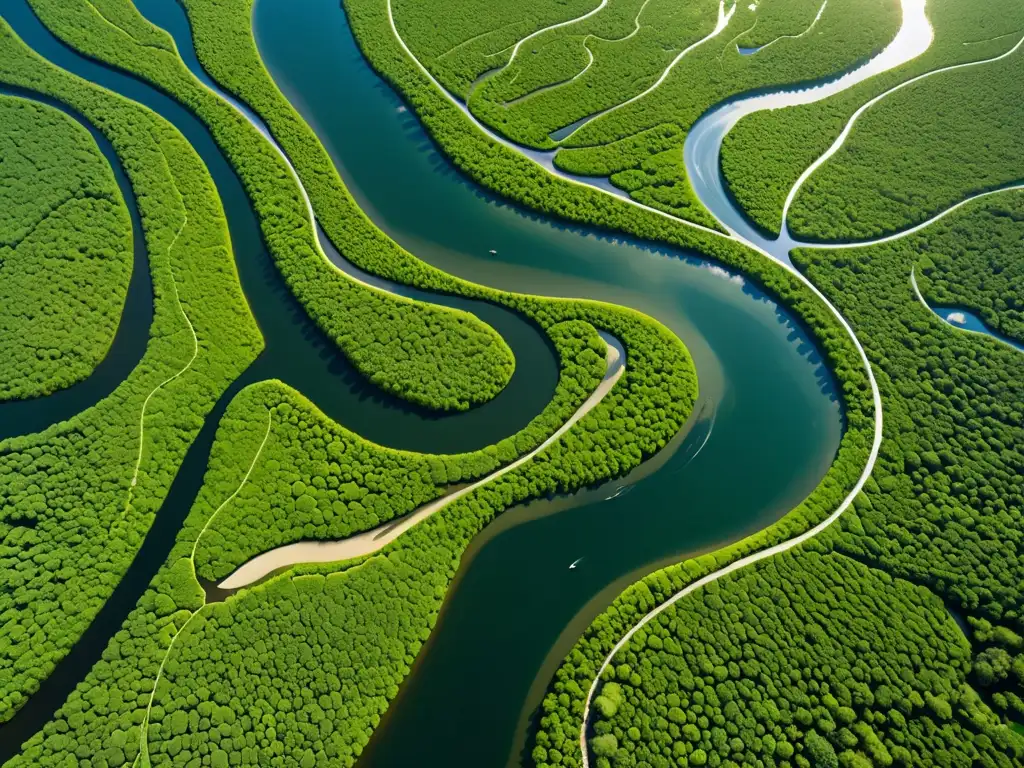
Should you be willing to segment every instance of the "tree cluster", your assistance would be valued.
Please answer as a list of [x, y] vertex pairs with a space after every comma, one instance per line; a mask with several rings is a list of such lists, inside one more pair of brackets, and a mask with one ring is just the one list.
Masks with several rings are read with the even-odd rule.
[[927, 247], [917, 264], [915, 276], [921, 291], [931, 306], [949, 306], [964, 307], [974, 312], [991, 328], [1009, 337], [1024, 341], [1024, 281], [1024, 262], [1021, 258], [1020, 240], [1024, 231], [1024, 193], [1007, 192], [971, 205], [971, 215], [941, 220], [930, 226]]
[[0, 307], [0, 400], [43, 396], [85, 378], [103, 358], [113, 341], [132, 268], [132, 227], [128, 211], [108, 163], [86, 129], [56, 109], [16, 97], [0, 96]]
[[[555, 145], [547, 135], [582, 118], [598, 114], [564, 141], [554, 160], [561, 167], [590, 174], [607, 165], [610, 149], [615, 159], [612, 182], [628, 191], [635, 200], [695, 222], [713, 226], [710, 216], [695, 203], [681, 158], [684, 133], [710, 108], [737, 94], [821, 78], [845, 69], [884, 46], [898, 26], [898, 4], [880, 0], [869, 9], [852, 2], [830, 3], [811, 36], [785, 40], [753, 56], [741, 56], [735, 49], [735, 39], [797, 33], [808, 26], [818, 11], [803, 0], [790, 0], [766, 17], [740, 3], [729, 26], [715, 39], [689, 52], [653, 92], [604, 116], [599, 114], [638, 95], [655, 83], [679, 52], [711, 31], [717, 17], [717, 3], [669, 7], [652, 4], [644, 8], [639, 32], [621, 42], [588, 41], [596, 60], [583, 77], [508, 106], [489, 95], [503, 78], [511, 82], [515, 66], [488, 80], [474, 92], [469, 107], [493, 128], [518, 142], [547, 149]], [[611, 7], [589, 20], [547, 33], [544, 38], [577, 34], [611, 11]], [[661, 160], [653, 171], [650, 156], [672, 150], [677, 156]], [[525, 67], [541, 66], [531, 60]], [[667, 132], [679, 137], [673, 142]]]
[[426, 455], [388, 449], [370, 443], [331, 421], [298, 395], [275, 406], [272, 434], [254, 471], [230, 507], [222, 511], [203, 536], [196, 550], [197, 573], [210, 581], [222, 579], [246, 561], [267, 550], [301, 540], [336, 540], [378, 527], [442, 495], [453, 486], [474, 481], [535, 448], [571, 416], [595, 389], [606, 371], [605, 344], [588, 323], [569, 321], [553, 326], [552, 334], [562, 362], [559, 382], [553, 399], [524, 430], [484, 449], [456, 455]]
[[[508, 104], [509, 96], [521, 96], [523, 78], [550, 84], [566, 79], [559, 58], [547, 63], [546, 51], [558, 49], [553, 43], [560, 38], [582, 36], [599, 27], [603, 16], [621, 15], [627, 5], [635, 18], [638, 6], [613, 3], [599, 13], [579, 23], [553, 30], [529, 42], [536, 55], [515, 60], [508, 68], [484, 80], [470, 97], [470, 108], [482, 120], [514, 141], [541, 149], [555, 146], [548, 135], [581, 119], [598, 115], [564, 142], [567, 147], [582, 148], [581, 155], [661, 125], [672, 124], [685, 131], [710, 107], [743, 92], [818, 79], [847, 69], [883, 47], [899, 27], [899, 3], [875, 0], [867, 6], [847, 0], [831, 2], [811, 35], [783, 41], [753, 56], [741, 56], [732, 41], [756, 33], [755, 39], [802, 31], [813, 21], [818, 9], [805, 0], [789, 0], [776, 4], [775, 14], [762, 18], [762, 11], [739, 3], [726, 30], [676, 61], [679, 54], [711, 33], [717, 23], [719, 3], [711, 1], [685, 4], [649, 3], [643, 10], [636, 33], [630, 23], [618, 38], [586, 40], [595, 60], [586, 73], [560, 86]], [[650, 94], [621, 108], [616, 107], [655, 86], [670, 65], [672, 71]], [[403, 29], [413, 49], [427, 29]], [[599, 114], [614, 107], [608, 115]]]
[[[58, 766], [71, 754], [99, 755], [109, 764], [132, 763], [144, 743], [151, 765], [187, 765], [196, 760], [256, 765], [326, 761], [350, 766], [379, 720], [432, 627], [465, 547], [484, 525], [509, 506], [545, 495], [568, 492], [626, 473], [671, 440], [691, 411], [697, 394], [692, 366], [678, 340], [637, 312], [582, 302], [552, 302], [552, 306], [617, 320], [611, 329], [627, 345], [627, 371], [610, 393], [570, 431], [538, 457], [444, 508], [373, 557], [357, 563], [300, 568], [208, 606], [194, 575], [222, 571], [229, 547], [263, 551], [277, 541], [298, 540], [323, 514], [321, 500], [343, 505], [323, 531], [357, 533], [411, 506], [526, 449], [551, 429], [536, 430], [539, 421], [553, 424], [585, 398], [601, 370], [602, 342], [580, 320], [564, 322], [554, 328], [564, 362], [558, 396], [532, 427], [506, 445], [484, 449], [478, 457], [397, 455], [326, 422], [307, 401], [274, 381], [253, 385], [236, 397], [220, 425], [204, 485], [166, 563], [103, 656], [59, 713], [9, 766]], [[242, 484], [265, 433], [269, 410], [271, 434], [250, 475], [255, 493]], [[272, 501], [295, 500], [287, 515], [261, 509], [265, 491]], [[141, 726], [157, 671], [166, 658], [147, 729]], [[383, 487], [396, 493], [386, 511], [369, 498]], [[237, 524], [246, 541], [225, 532]], [[171, 638], [189, 623], [172, 648]]]
[[[587, 12], [592, 6], [591, 0], [575, 0], [554, 4], [533, 0], [520, 3], [513, 13], [511, 9], [476, 0], [458, 0], [446, 8], [420, 0], [392, 0], [396, 26], [409, 38], [410, 46], [422, 60], [433, 62], [432, 69], [447, 89], [464, 97], [475, 79], [481, 74], [507, 62], [515, 43], [533, 31]], [[530, 49], [522, 49], [524, 55]]]
[[[935, 31], [935, 40], [925, 53], [896, 70], [868, 80], [840, 94], [814, 104], [772, 111], [763, 111], [744, 118], [726, 137], [722, 151], [722, 169], [730, 192], [750, 218], [768, 232], [779, 233], [784, 200], [803, 171], [829, 148], [854, 112], [873, 97], [910, 78], [944, 66], [988, 58], [1006, 50], [1008, 38], [1000, 38], [1024, 27], [1024, 9], [1012, 0], [999, 0], [986, 6], [952, 0], [934, 0], [928, 4], [928, 18]], [[880, 224], [866, 215], [861, 225], [846, 221], [844, 226], [872, 226]], [[941, 189], [948, 190], [948, 184], [963, 185], [963, 179], [942, 180]], [[843, 218], [854, 215], [857, 208], [842, 206]], [[957, 105], [957, 112], [972, 105], [973, 97]], [[884, 166], [873, 166], [872, 175], [887, 172]]]
[[[1024, 755], [1024, 748], [981, 702], [964, 679], [971, 651], [940, 601], [931, 593], [837, 554], [823, 555], [813, 549], [783, 554], [689, 595], [638, 631], [607, 669], [595, 701], [591, 750], [598, 768], [703, 766], [735, 768], [742, 765], [836, 767], [938, 765], [1010, 767]], [[571, 717], [564, 730], [557, 698], [548, 696], [533, 756], [538, 766], [578, 765], [562, 753], [577, 753], [578, 733]]]
[[[817, 241], [863, 240], [905, 229], [926, 220], [968, 196], [1020, 181], [1024, 173], [1024, 132], [1017, 107], [1024, 98], [1024, 81], [1019, 54], [1000, 61], [945, 73], [928, 78], [891, 95], [864, 113], [842, 148], [809, 178], [795, 197], [790, 213], [790, 228], [794, 235]], [[1009, 50], [1020, 37], [1006, 37], [1001, 43]]]
[[[590, 753], [615, 765], [713, 764], [816, 765], [810, 751], [827, 754], [827, 765], [1011, 765], [1021, 760], [1023, 746], [992, 712], [1017, 720], [1020, 712], [1019, 637], [1024, 626], [1024, 566], [1019, 555], [1024, 544], [1024, 385], [1024, 357], [1004, 344], [951, 328], [918, 302], [908, 283], [912, 264], [971, 242], [982, 253], [1001, 246], [1020, 259], [1021, 234], [983, 226], [1008, 203], [993, 201], [953, 215], [947, 223], [891, 244], [856, 250], [795, 252], [794, 260], [847, 317], [867, 350], [883, 395], [885, 433], [877, 463], [854, 507], [807, 548], [830, 553], [782, 556], [679, 601], [657, 617], [657, 625], [688, 627], [710, 652], [682, 664], [664, 656], [669, 643], [639, 632], [623, 652], [631, 674], [612, 682], [646, 692], [626, 715], [606, 714], [607, 702], [595, 703], [596, 722]], [[629, 589], [593, 623], [558, 671], [545, 701], [545, 720], [535, 740], [537, 765], [579, 766], [578, 737], [586, 693], [606, 653], [643, 615], [728, 558], [721, 552], [706, 566], [700, 558], [656, 572]], [[789, 723], [772, 711], [771, 724], [782, 726], [782, 734], [750, 722], [754, 704], [721, 710], [719, 721], [696, 722], [699, 738], [685, 739], [677, 755], [648, 749], [649, 757], [631, 763], [620, 746], [632, 728], [664, 748], [667, 729], [654, 727], [650, 738], [642, 733], [647, 701], [682, 692], [700, 674], [739, 679], [759, 701], [802, 701], [813, 676], [839, 701], [840, 659], [862, 685], [845, 723], [825, 720], [804, 704], [811, 717]], [[741, 674], [731, 674], [729, 648], [743, 638], [742, 651], [761, 644], [762, 634], [780, 646], [778, 670], [766, 670], [732, 657]], [[754, 579], [771, 589], [774, 619], [793, 623], [765, 631], [765, 619], [751, 607]], [[902, 596], [932, 594], [967, 616], [972, 628], [973, 651], [934, 596], [910, 606]], [[858, 611], [883, 618], [879, 623], [841, 623], [844, 610], [871, 595]], [[820, 580], [826, 567], [844, 575], [829, 578], [832, 587], [811, 589], [801, 563]], [[967, 295], [991, 296], [983, 281]], [[773, 649], [756, 657], [759, 663], [777, 656]], [[757, 535], [761, 546], [770, 542], [770, 530]], [[985, 698], [979, 702], [968, 686], [974, 684]], [[679, 682], [658, 682], [671, 672]]]
[[[0, 21], [0, 81], [55, 98], [101, 130], [123, 162], [138, 204], [155, 290], [155, 310], [147, 351], [141, 363], [109, 397], [44, 433], [7, 439], [0, 447], [0, 564], [6, 582], [0, 594], [0, 722], [7, 721], [78, 639], [128, 568], [189, 446], [219, 395], [259, 353], [263, 341], [246, 305], [233, 265], [223, 214], [212, 183], [199, 157], [176, 131], [145, 108], [62, 71], [32, 52]], [[144, 441], [136, 486], [131, 485], [139, 450], [140, 420], [144, 401], [165, 380], [184, 369], [196, 349], [181, 309], [185, 309], [200, 345], [192, 366], [171, 384], [154, 392], [146, 412]], [[73, 169], [73, 157], [60, 158]]]
[[[51, 0], [31, 0], [33, 9], [57, 36], [80, 51], [135, 74], [172, 95], [204, 122], [238, 175], [254, 207], [268, 249], [289, 288], [308, 313], [362, 374], [386, 391], [414, 403], [439, 410], [463, 410], [491, 399], [507, 384], [515, 365], [511, 350], [494, 330], [467, 312], [416, 302], [360, 284], [319, 254], [316, 234], [303, 196], [286, 163], [255, 126], [207, 88], [189, 70], [173, 50], [145, 45], [96, 14], [95, 7], [138, 16], [137, 23], [149, 25], [126, 0], [58, 2]], [[366, 251], [379, 253], [378, 259], [402, 258], [400, 247], [372, 225], [342, 185], [321, 147], [317, 168], [306, 167], [302, 153], [291, 156], [306, 180], [323, 173], [330, 197], [312, 183], [309, 192], [326, 232], [344, 256]]]
[[[543, 299], [494, 292], [505, 304], [528, 315], [546, 329], [563, 361], [557, 398], [526, 431], [473, 457], [384, 457], [384, 450], [348, 434], [344, 455], [361, 457], [344, 471], [361, 472], [360, 481], [343, 490], [346, 497], [367, 491], [389, 472], [393, 481], [409, 461], [420, 468], [420, 479], [401, 478], [423, 490], [481, 473], [537, 445], [589, 394], [603, 368], [603, 346], [592, 329], [601, 328], [621, 338], [627, 350], [627, 372], [597, 410], [535, 462], [505, 476], [415, 529], [418, 537], [393, 544], [394, 553], [341, 572], [345, 596], [367, 595], [367, 601], [345, 599], [329, 613], [318, 611], [322, 634], [336, 619], [341, 626], [363, 625], [366, 633], [351, 633], [352, 651], [339, 642], [338, 668], [361, 697], [339, 713], [348, 718], [338, 754], [348, 755], [367, 735], [408, 669], [396, 660], [413, 657], [431, 625], [466, 543], [485, 523], [508, 505], [544, 494], [568, 491], [625, 473], [666, 444], [688, 417], [696, 397], [696, 378], [686, 349], [672, 333], [641, 313], [595, 302]], [[57, 765], [75, 754], [98, 765], [133, 762], [143, 744], [142, 719], [159, 665], [167, 657], [166, 670], [152, 709], [147, 753], [153, 762], [188, 762], [199, 756], [214, 765], [242, 759], [264, 765], [294, 745], [296, 736], [256, 726], [239, 736], [223, 703], [213, 732], [208, 695], [224, 698], [220, 688], [199, 687], [195, 692], [204, 701], [176, 695], [176, 687], [190, 668], [178, 661], [179, 650], [190, 662], [192, 651], [216, 660], [214, 666], [196, 664], [195, 679], [213, 680], [239, 658], [206, 649], [206, 620], [228, 610], [232, 621], [265, 625], [260, 613], [275, 603], [279, 582], [288, 593], [288, 577], [204, 610], [203, 595], [195, 581], [190, 554], [212, 513], [240, 483], [259, 442], [268, 405], [238, 397], [221, 424], [206, 483], [167, 563], [94, 669], [51, 724], [32, 740], [14, 765]], [[288, 493], [313, 498], [317, 511], [297, 500], [292, 528], [279, 534], [286, 540], [301, 537], [320, 509], [316, 494], [294, 494], [298, 482], [318, 491], [342, 477], [314, 451], [301, 456], [310, 481], [293, 480]], [[308, 410], [297, 409], [282, 420], [291, 446], [318, 446], [326, 426]], [[282, 638], [279, 659], [271, 664], [284, 678], [273, 683], [283, 692], [302, 677], [292, 666], [292, 651], [301, 645]], [[380, 520], [379, 506], [362, 512], [343, 498], [345, 524], [352, 531]], [[375, 570], [395, 558], [416, 557], [416, 579], [408, 572], [380, 574]], [[220, 556], [202, 538], [196, 550], [198, 567]], [[294, 755], [297, 762], [313, 760], [322, 748], [314, 741]], [[199, 612], [169, 656], [171, 637]], [[254, 525], [247, 540], [236, 544], [258, 550]], [[247, 694], [238, 700], [258, 703], [258, 694]], [[257, 596], [257, 611], [246, 601], [245, 595]], [[208, 533], [224, 530], [213, 520]], [[339, 432], [333, 428], [331, 445], [339, 442]], [[227, 506], [225, 520], [230, 524], [233, 507]], [[349, 584], [348, 577], [372, 581]], [[381, 689], [376, 679], [393, 681]], [[239, 498], [250, 501], [243, 486]]]

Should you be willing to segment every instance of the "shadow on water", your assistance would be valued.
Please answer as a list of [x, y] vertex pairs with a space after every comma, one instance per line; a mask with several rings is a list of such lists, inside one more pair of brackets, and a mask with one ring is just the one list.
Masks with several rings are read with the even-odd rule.
[[644, 478], [553, 500], [513, 508], [500, 515], [470, 545], [428, 642], [358, 762], [361, 768], [516, 765], [530, 715], [538, 705], [553, 672], [580, 633], [625, 585], [657, 567], [762, 529], [804, 499], [832, 462], [843, 425], [834, 385], [808, 333], [747, 278], [694, 254], [530, 213], [469, 181], [443, 156], [407, 105], [366, 66], [336, 0], [310, 0], [287, 9], [268, 0], [257, 0], [254, 11], [257, 44], [264, 62], [284, 94], [319, 135], [350, 191], [379, 227], [429, 263], [466, 278], [535, 293], [584, 296], [633, 307], [662, 321], [685, 341], [696, 362], [701, 390], [698, 412], [710, 402], [713, 416], [700, 420], [682, 446]]
[[[242, 287], [267, 343], [260, 364], [262, 370], [299, 390], [338, 423], [379, 444], [400, 449], [450, 454], [482, 448], [524, 428], [549, 402], [557, 384], [558, 364], [551, 342], [534, 323], [505, 308], [486, 302], [426, 292], [391, 283], [396, 293], [472, 312], [502, 335], [516, 357], [516, 369], [506, 388], [489, 402], [459, 413], [438, 412], [414, 405], [383, 392], [363, 377], [306, 313], [283, 282], [263, 244], [258, 222], [239, 180], [204, 127], [190, 112], [166, 95], [135, 78], [78, 55], [54, 38], [22, 1], [4, 0], [0, 6], [8, 22], [28, 45], [55, 64], [150, 107], [177, 127], [201, 156], [211, 174], [224, 205]], [[80, 399], [80, 410], [95, 403]]]

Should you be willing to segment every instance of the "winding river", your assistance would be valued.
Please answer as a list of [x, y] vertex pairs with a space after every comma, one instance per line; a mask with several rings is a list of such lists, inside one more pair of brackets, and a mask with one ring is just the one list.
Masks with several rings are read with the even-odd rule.
[[[584, 627], [624, 586], [655, 567], [764, 526], [807, 494], [830, 463], [839, 434], [839, 412], [828, 380], [806, 336], [785, 313], [735, 275], [690, 255], [653, 249], [631, 241], [561, 225], [521, 211], [465, 181], [436, 150], [401, 100], [364, 64], [336, 1], [318, 0], [287, 8], [262, 0], [256, 4], [255, 23], [260, 51], [275, 80], [319, 135], [362, 208], [393, 238], [425, 260], [468, 279], [516, 290], [557, 295], [584, 295], [640, 308], [661, 320], [685, 340], [697, 363], [703, 398], [697, 409], [702, 423], [660, 469], [634, 486], [629, 479], [570, 499], [541, 502], [508, 512], [474, 542], [427, 647], [360, 762], [364, 765], [518, 765], [530, 718], [553, 671]], [[728, 482], [739, 466], [755, 489]]]
[[[518, 765], [529, 722], [554, 669], [585, 626], [621, 589], [644, 573], [689, 554], [718, 547], [777, 520], [811, 491], [832, 461], [842, 429], [840, 407], [814, 346], [788, 313], [735, 274], [689, 253], [667, 250], [581, 228], [566, 227], [500, 201], [468, 182], [445, 161], [395, 94], [368, 68], [355, 45], [336, 0], [283, 4], [263, 1], [256, 4], [256, 26], [261, 54], [281, 87], [318, 133], [360, 205], [381, 228], [418, 257], [461, 277], [510, 290], [601, 299], [638, 308], [660, 319], [686, 342], [696, 362], [702, 393], [691, 432], [629, 477], [573, 496], [528, 504], [505, 513], [472, 544], [427, 647], [363, 758], [361, 765]], [[20, 0], [1, 0], [0, 10], [24, 41], [55, 63], [151, 107], [177, 126], [205, 160], [222, 198], [244, 290], [267, 341], [267, 351], [221, 399], [192, 448], [133, 567], [80, 643], [13, 720], [0, 730], [5, 755], [41, 724], [89, 668], [163, 560], [200, 484], [216, 423], [230, 397], [245, 384], [269, 377], [283, 378], [343, 425], [381, 444], [438, 452], [476, 448], [516, 431], [548, 402], [557, 374], [556, 362], [538, 330], [510, 312], [477, 301], [468, 307], [498, 330], [513, 348], [524, 387], [513, 382], [493, 403], [452, 417], [426, 414], [380, 394], [357, 376], [290, 297], [261, 243], [254, 214], [234, 174], [200, 123], [178, 104], [138, 81], [75, 55], [51, 37]], [[187, 61], [196, 68], [186, 21], [174, 0], [140, 0], [140, 9], [172, 32]], [[80, 409], [96, 401], [78, 394]]]

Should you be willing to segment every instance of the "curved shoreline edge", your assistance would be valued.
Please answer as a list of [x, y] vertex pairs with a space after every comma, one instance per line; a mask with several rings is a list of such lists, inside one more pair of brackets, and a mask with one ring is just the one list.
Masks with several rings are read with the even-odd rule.
[[[907, 87], [936, 75], [997, 62], [1013, 55], [1024, 43], [1024, 36], [1010, 49], [1003, 53], [986, 59], [976, 60], [934, 69], [904, 81], [874, 97], [859, 107], [848, 120], [839, 135], [828, 149], [808, 166], [794, 184], [785, 201], [782, 212], [782, 226], [784, 230], [788, 229], [787, 219], [791, 207], [797, 195], [805, 183], [819, 168], [839, 151], [845, 143], [858, 119], [868, 110], [891, 95]], [[889, 237], [878, 239], [874, 243], [862, 242], [857, 245], [875, 244], [916, 232], [963, 204], [968, 202], [973, 198], [967, 198], [958, 205], [948, 209], [943, 213], [929, 218], [920, 224], [896, 233]]]
[[539, 445], [529, 452], [474, 482], [424, 505], [399, 519], [390, 521], [370, 530], [337, 541], [304, 541], [285, 545], [264, 552], [242, 564], [217, 585], [219, 590], [236, 590], [252, 585], [274, 572], [294, 565], [346, 561], [376, 553], [411, 528], [469, 493], [487, 485], [532, 459], [555, 442], [604, 399], [625, 372], [625, 352], [620, 341], [607, 333], [599, 332], [607, 346], [605, 375], [593, 393], [561, 426]]
[[[746, 245], [765, 257], [768, 261], [784, 268], [810, 290], [830, 311], [852, 341], [863, 365], [870, 386], [875, 418], [872, 442], [865, 466], [854, 486], [830, 515], [811, 528], [792, 538], [736, 560], [730, 564], [715, 570], [687, 586], [642, 618], [616, 646], [603, 662], [601, 670], [607, 667], [614, 655], [642, 626], [671, 605], [699, 588], [748, 565], [788, 550], [819, 534], [830, 526], [850, 507], [872, 473], [882, 442], [883, 422], [881, 394], [866, 352], [849, 324], [834, 305], [801, 273], [791, 265], [780, 261], [762, 248], [748, 241], [744, 241], [731, 231], [727, 234], [687, 221], [628, 199], [630, 204], [693, 228]], [[496, 141], [537, 162], [537, 160], [517, 145], [493, 134], [469, 112], [468, 107], [460, 102], [441, 85], [412, 52], [398, 31], [395, 23], [391, 0], [386, 0], [388, 21], [393, 35], [407, 57], [440, 93], [470, 119], [476, 128], [492, 141]], [[586, 732], [591, 701], [600, 683], [600, 672], [598, 672], [585, 700], [579, 743], [584, 767], [589, 768], [586, 740]], [[597, 190], [617, 199], [624, 199], [607, 191], [573, 179], [564, 179], [571, 183]], [[722, 554], [734, 551], [746, 540], [742, 540], [718, 552]], [[540, 163], [536, 163], [553, 175], [560, 176]], [[778, 521], [765, 530], [770, 530], [782, 521]]]
[[86, 376], [46, 395], [0, 401], [0, 442], [13, 438], [46, 431], [57, 424], [70, 420], [83, 411], [81, 401], [93, 405], [111, 395], [141, 362], [145, 355], [154, 318], [152, 277], [150, 270], [148, 247], [133, 187], [119, 157], [107, 137], [68, 105], [41, 92], [0, 83], [0, 96], [20, 99], [53, 108], [75, 121], [88, 132], [108, 164], [130, 215], [132, 248], [131, 272], [125, 287], [125, 298], [108, 347], [101, 358]]
[[[648, 318], [635, 310], [628, 309], [623, 309], [621, 312], [623, 322], [619, 323], [609, 323], [613, 329], [619, 327], [626, 328], [622, 333], [627, 334], [623, 337], [628, 339], [631, 327], [630, 323], [636, 325], [642, 323], [656, 326], [655, 322], [647, 323]], [[680, 341], [661, 326], [657, 325], [655, 331], [660, 334], [659, 340], [666, 341], [666, 345], [679, 353], [676, 363], [688, 361], [688, 355], [686, 350]], [[671, 431], [670, 427], [674, 425], [674, 420], [665, 419], [666, 427], [661, 431], [665, 434], [658, 435], [656, 440], [647, 439], [647, 447], [643, 449], [650, 454], [656, 453], [659, 450], [658, 443], [665, 444], [671, 437]], [[686, 397], [680, 397], [678, 391], [674, 406], [677, 412], [686, 412], [684, 407], [693, 403], [687, 403]], [[597, 314], [597, 311], [601, 309], [602, 304], [598, 302], [584, 302], [585, 308], [589, 310], [591, 314]], [[689, 374], [693, 371], [692, 367], [686, 367], [681, 365], [677, 365], [678, 378], [684, 378], [683, 373]], [[688, 392], [696, 399], [696, 383], [695, 380], [686, 382], [693, 387], [687, 386]], [[212, 419], [203, 426], [208, 431], [212, 429], [212, 425], [216, 423], [216, 420]], [[614, 388], [614, 384], [619, 380], [617, 375], [614, 381], [610, 381], [607, 388], [610, 390]], [[600, 369], [598, 368], [595, 372], [594, 380], [600, 380]], [[30, 738], [38, 745], [38, 734]], [[627, 386], [628, 376], [627, 380], [623, 380], [623, 387]], [[638, 440], [637, 444], [643, 446], [644, 444]], [[570, 424], [566, 426], [566, 430], [572, 425]], [[237, 391], [237, 386], [231, 392]], [[237, 384], [243, 380], [239, 379], [236, 383]], [[603, 325], [599, 321], [598, 326]], [[159, 563], [165, 562], [160, 559]], [[613, 305], [602, 305], [610, 307]], [[114, 65], [104, 65], [112, 67]], [[149, 583], [149, 578], [145, 583]], [[629, 456], [631, 459], [636, 457]], [[585, 392], [582, 393], [585, 397]], [[621, 368], [619, 372], [621, 375]]]
[[986, 327], [984, 331], [966, 327], [953, 322], [950, 316], [943, 317], [932, 306], [928, 304], [920, 290], [915, 273], [915, 265], [911, 265], [910, 282], [915, 296], [921, 305], [940, 320], [947, 326], [961, 332], [974, 334], [978, 336], [990, 338], [1023, 353], [1024, 345], [1014, 341]]

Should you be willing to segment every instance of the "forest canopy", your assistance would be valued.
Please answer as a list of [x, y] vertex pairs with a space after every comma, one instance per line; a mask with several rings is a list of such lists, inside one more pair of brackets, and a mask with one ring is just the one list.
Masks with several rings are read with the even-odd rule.
[[52, 107], [13, 96], [0, 95], [0, 359], [0, 400], [44, 396], [87, 377], [107, 353], [118, 325], [132, 268], [132, 223], [109, 162], [83, 125]]

